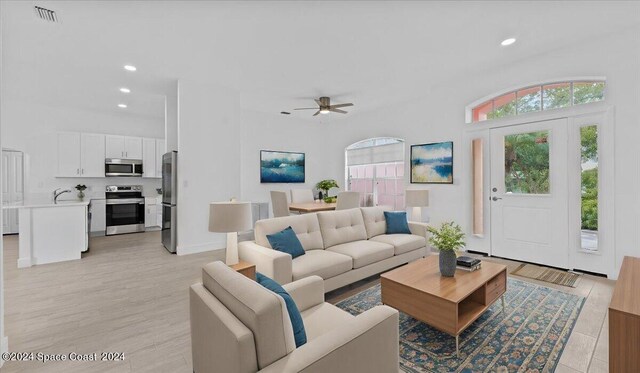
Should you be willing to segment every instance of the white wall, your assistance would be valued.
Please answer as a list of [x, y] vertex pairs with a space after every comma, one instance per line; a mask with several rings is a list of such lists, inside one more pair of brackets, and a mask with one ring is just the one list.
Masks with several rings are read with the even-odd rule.
[[171, 91], [166, 97], [165, 106], [165, 129], [166, 149], [167, 152], [172, 151], [177, 151], [178, 149], [178, 82], [176, 81], [174, 86]]
[[[315, 184], [321, 180], [334, 178], [344, 191], [344, 170], [338, 172], [334, 166], [336, 162], [344, 162], [344, 155], [329, 154], [326, 150], [326, 142], [333, 142], [332, 138], [337, 136], [333, 129], [340, 127], [336, 124], [324, 124], [320, 125], [307, 121], [301, 121], [294, 117], [278, 114], [273, 115], [248, 111], [242, 111], [240, 115], [242, 126], [241, 155], [241, 199], [256, 202], [270, 202], [270, 190], [285, 191], [289, 195], [290, 189], [315, 189]], [[291, 151], [305, 153], [305, 183], [285, 184], [274, 183], [260, 184], [260, 150]], [[333, 189], [332, 196], [337, 192]]]
[[[336, 174], [342, 172], [344, 165], [339, 161], [345, 146], [359, 139], [388, 135], [405, 139], [407, 143], [407, 160], [410, 144], [454, 140], [454, 185], [412, 185], [413, 188], [430, 188], [430, 204], [428, 208], [432, 223], [451, 219], [460, 222], [470, 233], [471, 209], [466, 203], [471, 173], [458, 151], [462, 145], [463, 130], [470, 125], [465, 124], [465, 106], [474, 101], [489, 94], [508, 88], [533, 82], [575, 76], [605, 76], [607, 80], [606, 104], [615, 106], [615, 196], [616, 273], [624, 255], [640, 256], [640, 234], [637, 228], [640, 224], [640, 158], [637, 151], [640, 132], [640, 41], [637, 28], [624, 33], [604, 37], [561, 49], [513, 64], [482, 69], [476, 69], [472, 66], [456, 78], [434, 87], [424, 87], [428, 94], [412, 101], [375, 111], [352, 116], [334, 143], [325, 145], [327, 157], [332, 157]], [[408, 176], [404, 182], [409, 185]]]
[[180, 80], [178, 84], [178, 214], [178, 244], [177, 253], [180, 255], [202, 251], [224, 248], [226, 244], [226, 235], [208, 232], [209, 203], [213, 201], [221, 201], [240, 196], [240, 147], [241, 143], [237, 104], [237, 92], [188, 80]]
[[[164, 119], [154, 119], [123, 114], [119, 115], [60, 107], [53, 107], [20, 101], [2, 101], [1, 109], [2, 133], [2, 147], [23, 151], [27, 155], [28, 163], [25, 168], [25, 198], [48, 196], [55, 189], [61, 187], [72, 187], [78, 184], [84, 184], [88, 186], [87, 196], [102, 195], [105, 185], [134, 183], [144, 185], [146, 195], [158, 195], [155, 191], [161, 184], [159, 179], [123, 178], [54, 178], [57, 171], [57, 141], [55, 135], [57, 131], [71, 131], [125, 135], [158, 138], [164, 138]], [[63, 198], [69, 199], [68, 195]]]

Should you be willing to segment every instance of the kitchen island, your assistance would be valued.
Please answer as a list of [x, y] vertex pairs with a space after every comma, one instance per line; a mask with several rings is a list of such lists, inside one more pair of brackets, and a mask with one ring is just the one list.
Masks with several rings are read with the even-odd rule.
[[23, 268], [35, 265], [80, 259], [82, 253], [88, 246], [88, 235], [87, 212], [89, 201], [71, 200], [54, 202], [50, 201], [27, 201], [3, 206], [2, 209], [19, 209], [19, 252], [17, 266]]

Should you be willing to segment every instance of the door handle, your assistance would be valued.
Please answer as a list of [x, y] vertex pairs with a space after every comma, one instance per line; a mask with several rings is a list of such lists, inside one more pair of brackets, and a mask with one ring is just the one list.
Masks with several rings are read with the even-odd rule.
[[495, 196], [490, 199], [493, 201], [497, 201], [503, 199]]

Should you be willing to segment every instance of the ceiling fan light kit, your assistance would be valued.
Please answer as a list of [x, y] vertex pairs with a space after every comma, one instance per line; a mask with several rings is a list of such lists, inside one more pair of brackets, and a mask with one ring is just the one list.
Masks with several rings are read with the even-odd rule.
[[312, 116], [316, 116], [319, 114], [328, 114], [332, 112], [337, 113], [343, 114], [347, 114], [348, 112], [338, 108], [353, 106], [353, 103], [348, 103], [332, 105], [330, 103], [330, 97], [320, 97], [319, 99], [315, 99], [315, 101], [318, 106], [317, 108], [297, 108], [293, 110], [318, 110]]

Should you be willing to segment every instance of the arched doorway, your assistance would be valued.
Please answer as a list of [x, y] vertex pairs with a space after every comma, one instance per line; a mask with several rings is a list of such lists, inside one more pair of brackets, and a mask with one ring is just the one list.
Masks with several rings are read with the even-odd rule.
[[361, 206], [389, 206], [396, 210], [405, 210], [405, 204], [404, 192], [405, 188], [404, 181], [405, 164], [404, 166], [405, 147], [404, 140], [390, 137], [374, 138], [362, 140], [348, 146], [345, 151], [345, 183], [347, 190], [361, 192]]

